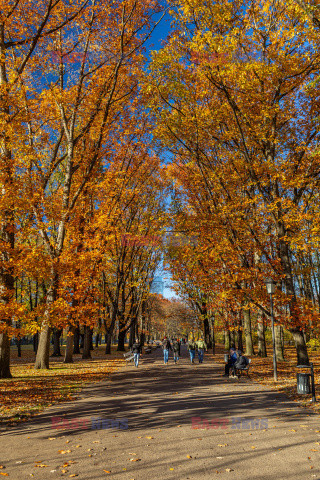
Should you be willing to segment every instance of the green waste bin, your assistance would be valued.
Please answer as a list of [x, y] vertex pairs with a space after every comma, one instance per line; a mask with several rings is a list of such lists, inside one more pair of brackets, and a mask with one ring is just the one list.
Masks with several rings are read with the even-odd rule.
[[310, 384], [310, 379], [311, 375], [308, 373], [297, 373], [297, 393], [300, 394], [309, 394], [311, 393]]

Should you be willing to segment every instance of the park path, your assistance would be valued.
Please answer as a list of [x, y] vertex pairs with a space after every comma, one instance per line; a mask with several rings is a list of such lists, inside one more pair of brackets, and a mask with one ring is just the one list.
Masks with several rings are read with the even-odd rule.
[[[0, 433], [0, 464], [5, 467], [0, 473], [7, 473], [9, 480], [74, 478], [85, 480], [113, 479], [118, 480], [185, 480], [189, 479], [288, 480], [320, 479], [320, 424], [318, 416], [290, 401], [283, 395], [242, 378], [238, 381], [222, 378], [222, 366], [215, 364], [212, 356], [206, 356], [205, 363], [190, 365], [184, 348], [182, 361], [174, 366], [171, 357], [168, 367], [162, 364], [161, 350], [144, 357], [138, 369], [131, 365], [120, 370], [104, 382], [93, 384], [84, 390], [76, 401], [51, 407], [21, 426]], [[64, 418], [64, 430], [52, 429], [52, 420], [61, 427], [62, 421], [56, 417]], [[192, 421], [209, 428], [192, 429]], [[113, 420], [113, 428], [98, 428], [111, 426]]]

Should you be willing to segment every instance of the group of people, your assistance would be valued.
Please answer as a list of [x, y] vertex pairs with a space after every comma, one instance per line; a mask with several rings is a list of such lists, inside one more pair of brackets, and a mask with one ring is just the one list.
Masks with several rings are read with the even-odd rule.
[[247, 357], [244, 356], [240, 350], [236, 350], [235, 346], [230, 347], [230, 352], [229, 356], [228, 361], [225, 365], [225, 371], [224, 376], [225, 376], [229, 377], [230, 371], [231, 369], [232, 371], [232, 375], [236, 377], [236, 370], [240, 370], [244, 368], [248, 365], [248, 361]]
[[[230, 347], [230, 354], [227, 362], [225, 366], [225, 371], [224, 376], [229, 376], [230, 370], [232, 370], [232, 374], [235, 375], [237, 369], [241, 369], [246, 367], [248, 363], [247, 357], [243, 356], [241, 350], [236, 350], [235, 346]], [[162, 345], [164, 360], [164, 364], [167, 365], [169, 358], [169, 351], [171, 350], [173, 354], [174, 363], [178, 363], [180, 356], [180, 350], [181, 342], [178, 338], [174, 338], [171, 342], [167, 337], [163, 338]], [[198, 354], [199, 363], [203, 363], [204, 352], [208, 350], [205, 341], [201, 338], [196, 342], [193, 337], [192, 339], [188, 341], [188, 349], [191, 363], [194, 364], [196, 351]], [[132, 347], [132, 351], [134, 358], [134, 364], [138, 368], [140, 355], [142, 350], [142, 346], [139, 340], [136, 339]]]
[[[179, 361], [180, 353], [180, 347], [181, 343], [178, 338], [172, 340], [172, 343], [166, 336], [163, 340], [162, 344], [164, 359], [164, 365], [168, 364], [169, 356], [169, 351], [172, 350], [173, 354], [174, 363], [177, 363]], [[198, 353], [199, 363], [203, 363], [204, 353], [207, 349], [206, 344], [202, 338], [195, 342], [193, 338], [188, 342], [188, 350], [190, 355], [190, 359], [191, 363], [194, 363], [195, 356], [197, 351]]]

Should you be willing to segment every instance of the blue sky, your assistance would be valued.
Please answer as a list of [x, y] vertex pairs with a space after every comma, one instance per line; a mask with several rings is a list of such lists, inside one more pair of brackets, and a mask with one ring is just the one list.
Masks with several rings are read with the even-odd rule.
[[[154, 50], [158, 50], [162, 47], [162, 43], [166, 38], [170, 31], [170, 25], [171, 19], [168, 13], [161, 21], [154, 31], [151, 39], [147, 42], [146, 47], [150, 51]], [[164, 297], [167, 298], [177, 297], [174, 291], [170, 287], [171, 283], [170, 273], [166, 271], [159, 267], [159, 271], [155, 275], [161, 277], [164, 283]]]

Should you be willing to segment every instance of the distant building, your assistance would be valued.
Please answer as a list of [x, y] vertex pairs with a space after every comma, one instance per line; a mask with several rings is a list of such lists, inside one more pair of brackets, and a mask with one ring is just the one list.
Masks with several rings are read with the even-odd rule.
[[164, 283], [162, 277], [155, 277], [152, 283], [151, 288], [151, 293], [155, 293], [158, 294], [163, 295], [164, 291]]

